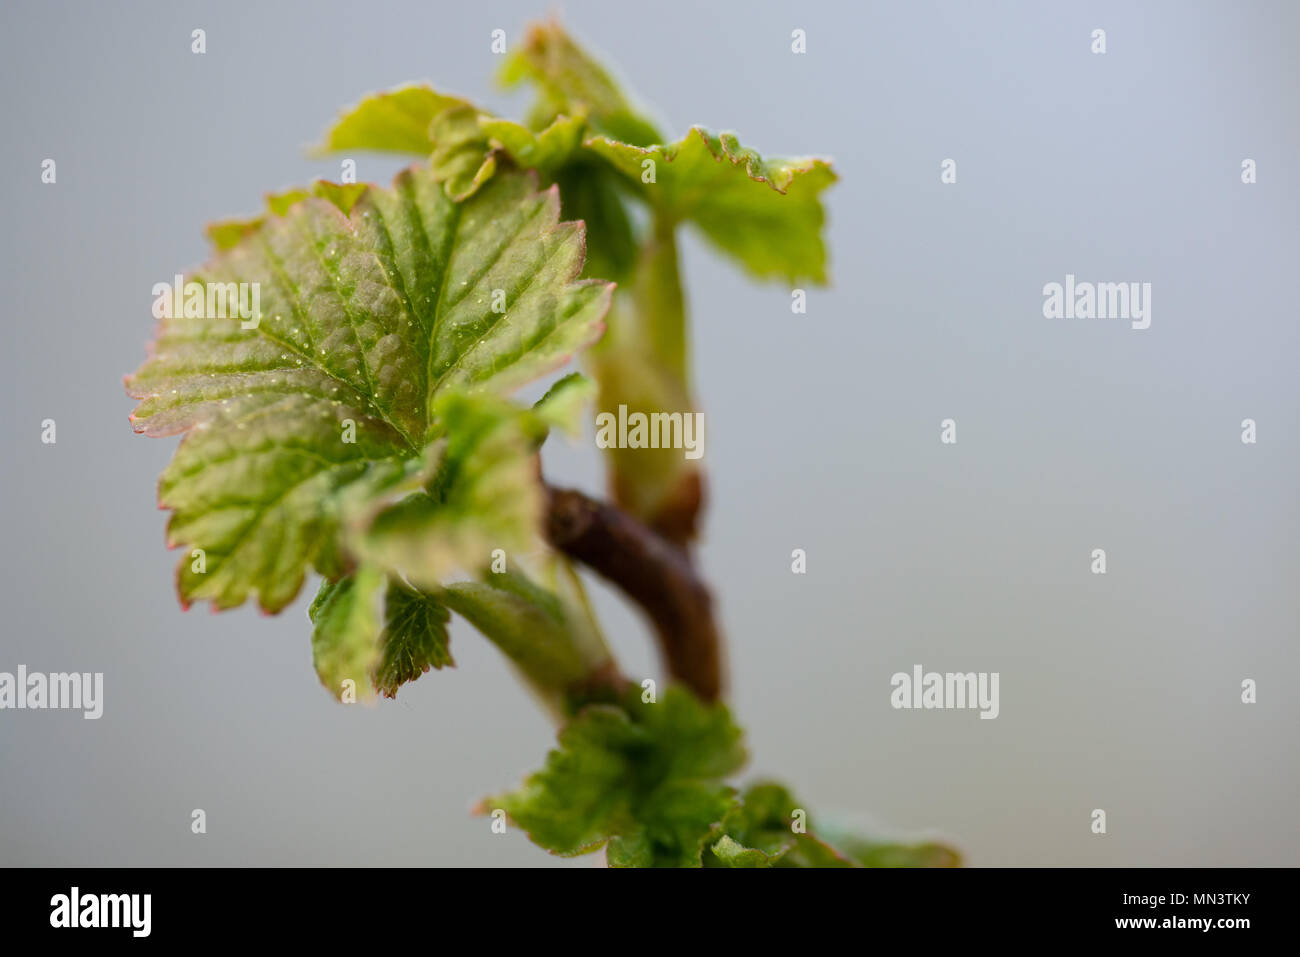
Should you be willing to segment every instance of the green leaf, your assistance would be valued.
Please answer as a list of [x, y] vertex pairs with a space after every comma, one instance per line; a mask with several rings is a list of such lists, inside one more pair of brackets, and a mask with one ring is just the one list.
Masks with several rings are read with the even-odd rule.
[[782, 786], [762, 782], [747, 789], [722, 822], [721, 834], [710, 848], [712, 857], [706, 856], [706, 864], [713, 866], [744, 867], [772, 867], [796, 847], [798, 835], [792, 830], [793, 816], [797, 804]]
[[341, 697], [346, 679], [352, 681], [358, 701], [373, 696], [375, 691], [394, 698], [399, 687], [429, 670], [454, 664], [448, 648], [449, 611], [432, 596], [415, 591], [395, 579], [386, 579], [382, 571], [371, 565], [361, 565], [355, 572], [335, 581], [324, 581], [308, 612], [314, 626], [312, 641], [315, 667], [323, 685], [337, 697]]
[[586, 126], [585, 110], [579, 108], [570, 115], [561, 115], [536, 132], [518, 123], [483, 112], [464, 99], [442, 94], [425, 85], [409, 85], [371, 96], [343, 113], [314, 152], [320, 154], [355, 148], [429, 156], [436, 178], [445, 181], [449, 197], [460, 201], [478, 189], [495, 172], [497, 152], [508, 154], [518, 168], [537, 170], [546, 182], [581, 150]]
[[556, 381], [543, 397], [533, 406], [533, 412], [545, 426], [559, 428], [575, 438], [581, 436], [584, 416], [596, 394], [596, 383], [577, 372], [567, 375]]
[[559, 114], [589, 113], [589, 124], [596, 132], [636, 145], [647, 145], [663, 141], [653, 124], [635, 109], [605, 69], [575, 42], [557, 22], [533, 24], [503, 66], [500, 76], [503, 85], [510, 87], [527, 80], [538, 88], [541, 100], [531, 115], [534, 129], [544, 128]]
[[265, 221], [266, 216], [227, 219], [209, 223], [205, 229], [205, 233], [215, 249], [219, 251], [229, 249], [235, 246], [247, 236], [261, 228]]
[[845, 868], [853, 866], [853, 862], [808, 832], [813, 828], [805, 809], [782, 785], [762, 781], [748, 788], [722, 824], [722, 834], [712, 843], [706, 856], [706, 866], [755, 867]]
[[419, 490], [412, 494], [400, 486], [390, 494], [369, 496], [349, 516], [349, 543], [354, 553], [421, 588], [434, 589], [453, 572], [472, 572], [489, 564], [493, 551], [524, 552], [537, 548], [543, 501], [534, 461], [535, 439], [541, 427], [530, 412], [488, 394], [465, 395], [452, 391], [435, 400], [434, 411], [439, 433], [430, 447]]
[[[271, 216], [191, 277], [200, 300], [234, 282], [259, 291], [259, 312], [243, 322], [233, 309], [185, 317], [183, 308], [163, 319], [151, 356], [126, 383], [128, 393], [142, 400], [132, 417], [136, 431], [153, 435], [187, 433], [160, 482], [159, 503], [173, 512], [168, 528], [168, 544], [187, 546], [177, 577], [182, 604], [209, 599], [217, 609], [235, 607], [254, 594], [264, 611], [277, 612], [295, 598], [309, 567], [336, 579], [349, 565], [340, 543], [342, 501], [362, 501], [399, 486], [423, 460], [428, 440], [451, 435], [430, 412], [442, 396], [467, 388], [502, 393], [555, 368], [600, 334], [611, 285], [576, 279], [582, 267], [582, 226], [560, 222], [556, 191], [536, 192], [528, 174], [499, 175], [463, 205], [452, 203], [429, 171], [406, 170], [389, 190], [373, 188], [361, 193], [346, 216], [334, 198], [294, 197], [283, 216]], [[476, 507], [505, 501], [515, 490], [484, 485], [471, 497]], [[486, 515], [488, 525], [516, 527], [516, 510], [504, 523]]]
[[314, 626], [312, 637], [313, 660], [322, 684], [338, 698], [343, 696], [345, 682], [351, 681], [357, 701], [373, 695], [372, 674], [381, 657], [381, 640], [380, 599], [385, 580], [383, 573], [371, 566], [362, 566], [357, 572], [334, 582], [324, 582], [308, 611]]
[[656, 703], [643, 703], [639, 692], [628, 706], [634, 719], [647, 733], [654, 746], [651, 753], [642, 754], [640, 772], [644, 779], [669, 781], [722, 779], [738, 771], [747, 760], [742, 731], [733, 721], [725, 705], [703, 703], [683, 687], [669, 686]]
[[875, 840], [854, 835], [824, 826], [821, 832], [836, 848], [860, 867], [911, 867], [934, 868], [959, 867], [962, 863], [960, 852], [937, 842], [902, 843]]
[[555, 171], [555, 181], [561, 192], [564, 218], [584, 221], [588, 245], [585, 275], [623, 282], [630, 277], [638, 256], [638, 242], [622, 193], [623, 187], [620, 175], [603, 162], [579, 154], [574, 160]]
[[587, 275], [622, 281], [629, 278], [637, 253], [637, 241], [622, 195], [622, 177], [607, 163], [587, 150], [576, 150], [570, 137], [585, 131], [641, 147], [663, 142], [658, 129], [635, 109], [604, 68], [582, 49], [557, 22], [534, 24], [506, 62], [500, 76], [506, 87], [530, 81], [540, 93], [528, 125], [539, 132], [536, 148], [518, 132], [524, 128], [506, 121], [484, 122], [485, 131], [522, 166], [539, 168], [560, 186], [565, 216], [582, 220], [587, 226], [589, 247]]
[[370, 186], [366, 184], [337, 184], [318, 179], [305, 189], [295, 188], [279, 193], [267, 194], [265, 198], [266, 213], [255, 217], [217, 221], [208, 225], [205, 232], [217, 251], [231, 249], [263, 227], [268, 218], [284, 216], [293, 206], [310, 196], [315, 196], [327, 200], [346, 215]]
[[582, 147], [586, 123], [585, 111], [579, 110], [575, 116], [559, 115], [541, 131], [535, 132], [518, 123], [480, 113], [477, 118], [481, 133], [486, 137], [493, 148], [499, 148], [509, 155], [519, 168], [536, 170], [549, 180], [560, 168], [574, 159]]
[[559, 222], [559, 198], [555, 188], [537, 194], [532, 174], [498, 174], [466, 203], [451, 206], [442, 234], [427, 233], [446, 252], [442, 283], [411, 262], [407, 287], [414, 303], [424, 293], [423, 312], [433, 340], [428, 359], [428, 393], [432, 402], [439, 390], [455, 387], [489, 388], [500, 393], [554, 370], [601, 335], [613, 288], [610, 282], [576, 279], [583, 269], [584, 229], [581, 223]]
[[463, 99], [438, 93], [426, 85], [408, 85], [388, 91], [370, 95], [355, 106], [345, 110], [313, 152], [319, 154], [349, 150], [362, 150], [405, 153], [426, 156], [432, 152], [434, 145], [429, 128], [437, 116], [450, 108], [467, 105]]
[[552, 182], [557, 172], [573, 161], [581, 149], [585, 123], [582, 117], [557, 117], [548, 127], [536, 133], [519, 124], [483, 113], [467, 105], [452, 108], [439, 115], [431, 125], [432, 152], [431, 165], [437, 177], [444, 180], [449, 196], [458, 201], [474, 193], [495, 173], [500, 155], [507, 156], [515, 167], [536, 171], [544, 182]]
[[[732, 133], [714, 135], [697, 126], [675, 144], [644, 147], [606, 137], [589, 138], [586, 147], [612, 164], [651, 206], [673, 221], [692, 221], [706, 237], [757, 277], [826, 282], [826, 252], [821, 233], [825, 218], [819, 194], [837, 179], [826, 160], [810, 158], [764, 160], [752, 150], [742, 147]], [[644, 182], [653, 168], [654, 182]]]
[[385, 600], [385, 626], [380, 641], [382, 652], [374, 677], [375, 688], [388, 697], [394, 697], [402, 684], [415, 680], [429, 670], [455, 665], [449, 649], [448, 624], [451, 612], [434, 597], [415, 590], [394, 579], [390, 579]]
[[[367, 98], [355, 108], [345, 112], [318, 151], [352, 148], [384, 149], [431, 157], [431, 167], [453, 199], [463, 199], [478, 190], [497, 170], [499, 153], [508, 156], [517, 168], [537, 170], [544, 184], [560, 184], [564, 219], [586, 222], [588, 245], [587, 276], [618, 280], [626, 277], [636, 254], [636, 242], [620, 193], [621, 177], [604, 162], [584, 153], [583, 138], [588, 131], [587, 108], [581, 102], [567, 103], [548, 114], [535, 130], [475, 108], [465, 100], [440, 94], [426, 86], [408, 86]], [[237, 238], [242, 220], [217, 225]], [[609, 132], [609, 126], [600, 125], [595, 131]], [[424, 122], [418, 135], [414, 133], [416, 123]]]
[[732, 868], [764, 868], [772, 866], [772, 857], [760, 850], [746, 847], [725, 833], [710, 849], [720, 865]]
[[644, 741], [644, 734], [632, 724], [626, 713], [615, 706], [589, 706], [557, 735], [559, 747], [548, 754], [544, 768], [530, 776], [519, 791], [484, 801], [484, 808], [504, 808], [513, 820], [525, 829], [533, 841], [553, 853], [572, 856], [596, 850], [629, 821], [629, 754]]
[[430, 131], [433, 148], [430, 162], [435, 176], [445, 181], [445, 187], [452, 200], [460, 201], [476, 192], [496, 171], [496, 158], [480, 126], [477, 110], [467, 104], [446, 110], [433, 120]]
[[672, 781], [658, 786], [634, 805], [632, 826], [624, 832], [611, 836], [607, 851], [607, 862], [610, 867], [702, 867], [702, 855], [711, 833], [735, 802], [735, 789], [721, 785], [690, 781]]
[[747, 788], [715, 834], [705, 857], [705, 866], [832, 868], [859, 867], [938, 867], [959, 865], [960, 857], [951, 849], [935, 844], [902, 845], [880, 843], [852, 836], [835, 829], [814, 826], [804, 807], [784, 786], [771, 782], [759, 782]]
[[658, 703], [643, 703], [638, 693], [629, 694], [623, 707], [593, 704], [582, 709], [559, 734], [559, 747], [548, 755], [544, 768], [530, 776], [519, 791], [483, 802], [486, 808], [503, 808], [540, 846], [565, 857], [588, 852], [608, 842], [608, 862], [613, 866], [700, 866], [704, 846], [734, 803], [734, 791], [719, 782], [741, 766], [746, 758], [740, 734], [724, 705], [705, 705], [683, 688], [669, 687]]

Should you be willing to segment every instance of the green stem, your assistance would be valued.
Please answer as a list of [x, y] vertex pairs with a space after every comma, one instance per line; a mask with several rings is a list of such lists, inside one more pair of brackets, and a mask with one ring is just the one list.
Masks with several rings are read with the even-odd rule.
[[644, 243], [639, 255], [632, 285], [638, 331], [649, 354], [653, 356], [661, 369], [673, 377], [682, 394], [690, 395], [687, 323], [675, 235], [676, 221], [657, 211], [653, 215], [651, 232]]
[[489, 575], [491, 582], [462, 582], [444, 586], [438, 597], [446, 606], [470, 622], [508, 658], [555, 719], [561, 719], [571, 703], [620, 686], [624, 683], [602, 636], [593, 627], [586, 610], [575, 605], [571, 589], [557, 580], [554, 593], [515, 571]]

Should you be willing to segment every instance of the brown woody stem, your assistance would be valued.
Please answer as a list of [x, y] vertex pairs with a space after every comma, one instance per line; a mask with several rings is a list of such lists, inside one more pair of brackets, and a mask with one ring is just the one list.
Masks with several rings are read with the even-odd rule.
[[549, 505], [545, 530], [552, 546], [595, 572], [621, 590], [641, 608], [653, 624], [668, 671], [673, 678], [684, 683], [706, 702], [717, 699], [722, 691], [721, 636], [714, 617], [710, 592], [700, 579], [686, 550], [661, 536], [646, 525], [616, 507], [594, 500], [579, 491], [546, 487]]

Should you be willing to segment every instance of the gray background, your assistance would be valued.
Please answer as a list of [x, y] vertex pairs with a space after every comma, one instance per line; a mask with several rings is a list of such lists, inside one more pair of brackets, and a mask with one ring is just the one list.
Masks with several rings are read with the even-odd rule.
[[[834, 287], [810, 293], [808, 315], [791, 315], [787, 287], [752, 283], [691, 236], [684, 246], [713, 494], [703, 561], [718, 590], [733, 662], [733, 703], [749, 731], [755, 770], [788, 778], [815, 813], [954, 840], [975, 864], [1298, 864], [1297, 483], [1300, 460], [1296, 314], [1299, 6], [1288, 3], [944, 4], [565, 3], [566, 24], [611, 61], [674, 134], [695, 123], [736, 130], [761, 151], [832, 155], [843, 180], [828, 194]], [[5, 227], [0, 243], [4, 381], [0, 670], [105, 671], [105, 717], [94, 723], [70, 712], [0, 712], [0, 862], [7, 864], [557, 864], [517, 834], [498, 837], [468, 807], [540, 763], [553, 734], [493, 649], [466, 627], [454, 632], [457, 670], [428, 676], [378, 708], [342, 708], [319, 685], [311, 667], [305, 595], [281, 616], [178, 610], [153, 485], [176, 443], [133, 436], [119, 377], [137, 366], [152, 328], [150, 287], [204, 258], [203, 222], [255, 210], [261, 193], [339, 170], [301, 155], [341, 107], [369, 91], [420, 78], [516, 114], [527, 99], [495, 91], [488, 33], [547, 13], [539, 3], [5, 3], [0, 19]], [[1001, 672], [1001, 716], [891, 710], [888, 677], [913, 666]], [[1070, 273], [1094, 280], [1153, 283], [1153, 325], [1043, 319], [1041, 287]], [[602, 616], [628, 672], [655, 666], [642, 622], [602, 590]], [[548, 452], [551, 474], [599, 489], [599, 458], [590, 441]], [[360, 156], [360, 177], [386, 181], [399, 164]], [[958, 420], [958, 446], [939, 444], [940, 419]], [[1259, 704], [1239, 703], [1241, 678], [1259, 680]], [[1092, 548], [1108, 550], [1109, 574], [1089, 574]], [[958, 185], [940, 185], [939, 162], [958, 160]], [[42, 158], [58, 160], [58, 185], [39, 183]], [[1244, 417], [1259, 421], [1259, 445], [1239, 442]], [[208, 834], [190, 835], [190, 809], [207, 810]], [[1107, 809], [1109, 834], [1090, 834], [1089, 812]], [[808, 550], [808, 575], [790, 574], [792, 548]], [[1089, 53], [1092, 28], [1107, 29], [1109, 53]], [[1242, 158], [1258, 161], [1258, 185], [1240, 184]], [[792, 28], [808, 31], [808, 54], [790, 54]], [[207, 29], [207, 55], [190, 54], [192, 28]], [[58, 445], [38, 441], [45, 417], [58, 420]]]

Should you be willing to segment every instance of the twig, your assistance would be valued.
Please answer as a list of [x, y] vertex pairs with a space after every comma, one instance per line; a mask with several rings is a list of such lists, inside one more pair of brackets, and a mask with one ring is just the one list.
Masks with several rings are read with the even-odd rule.
[[710, 591], [699, 578], [687, 552], [620, 509], [594, 500], [579, 491], [546, 486], [549, 502], [546, 530], [552, 546], [587, 566], [620, 589], [642, 609], [653, 623], [670, 676], [689, 686], [704, 701], [716, 700], [722, 690], [721, 638], [713, 613]]

